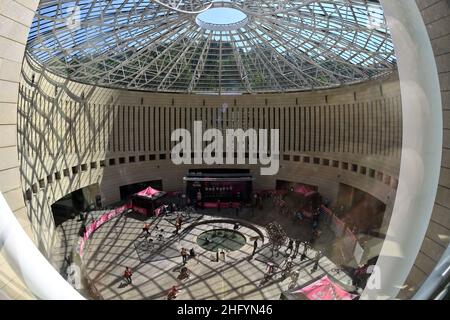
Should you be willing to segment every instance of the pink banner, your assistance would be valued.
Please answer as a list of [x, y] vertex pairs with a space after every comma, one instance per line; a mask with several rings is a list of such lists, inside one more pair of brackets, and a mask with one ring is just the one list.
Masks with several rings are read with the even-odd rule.
[[323, 278], [304, 288], [293, 293], [302, 293], [310, 300], [353, 300], [356, 296], [346, 291], [336, 284], [329, 279], [328, 276], [324, 276]]
[[83, 256], [84, 252], [85, 245], [93, 233], [105, 223], [118, 216], [125, 212], [125, 211], [129, 209], [129, 206], [130, 205], [126, 204], [112, 211], [107, 213], [99, 218], [98, 220], [94, 220], [91, 224], [86, 227], [86, 231], [84, 235], [79, 244], [79, 253], [81, 257]]

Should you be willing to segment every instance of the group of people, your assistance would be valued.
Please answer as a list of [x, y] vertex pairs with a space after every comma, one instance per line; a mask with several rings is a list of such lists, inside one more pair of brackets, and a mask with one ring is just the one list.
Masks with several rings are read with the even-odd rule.
[[[278, 268], [281, 270], [281, 274], [283, 278], [291, 277], [292, 282], [298, 278], [298, 272], [293, 271], [294, 261], [299, 254], [301, 262], [307, 258], [307, 253], [310, 248], [319, 235], [318, 227], [319, 223], [320, 211], [316, 210], [313, 215], [312, 220], [312, 236], [310, 242], [303, 242], [298, 239], [289, 238], [287, 244], [285, 252], [287, 256], [286, 260], [279, 266], [269, 263], [267, 267], [265, 278], [266, 280], [272, 278]], [[185, 266], [189, 258], [195, 258], [196, 254], [193, 248], [189, 250], [183, 247], [180, 251], [182, 262], [182, 267], [178, 279], [181, 280], [188, 279], [190, 275], [189, 269]], [[175, 234], [179, 234], [184, 222], [182, 217], [179, 213], [175, 222]], [[125, 282], [131, 285], [133, 272], [128, 266], [124, 273]], [[264, 196], [255, 194], [253, 203], [254, 207], [262, 206]], [[170, 290], [167, 297], [169, 299], [174, 299], [177, 295], [179, 291], [178, 286], [173, 286]], [[150, 235], [150, 231], [151, 223], [145, 223], [142, 230], [146, 240]], [[282, 197], [276, 194], [270, 194], [275, 203], [282, 204]], [[321, 254], [317, 253], [314, 259], [313, 273], [318, 267], [318, 262]], [[167, 210], [174, 212], [179, 211], [175, 203], [166, 206]], [[258, 238], [253, 241], [253, 251], [251, 257], [253, 257], [257, 251], [258, 247]], [[240, 224], [235, 222], [234, 230], [240, 229]], [[236, 216], [239, 215], [240, 206], [236, 206]], [[301, 211], [297, 216], [300, 219], [304, 219]], [[197, 203], [201, 201], [201, 193], [197, 198]], [[300, 247], [303, 244], [303, 249], [300, 254]], [[220, 208], [220, 200], [218, 200], [218, 208]]]
[[301, 261], [305, 260], [307, 256], [307, 252], [311, 247], [311, 243], [306, 241], [303, 242], [298, 239], [293, 239], [289, 238], [286, 250], [285, 249], [285, 254], [287, 254], [292, 258], [290, 259], [295, 259], [299, 253], [300, 245], [303, 244], [303, 251], [301, 255]]
[[[263, 283], [264, 283], [271, 279], [275, 274], [278, 268], [281, 272], [281, 278], [284, 279], [290, 276], [291, 283], [288, 287], [292, 287], [296, 285], [299, 275], [298, 271], [293, 270], [294, 264], [294, 260], [299, 253], [300, 245], [303, 244], [303, 249], [300, 257], [300, 261], [304, 261], [307, 257], [307, 253], [311, 246], [308, 242], [302, 242], [298, 240], [289, 239], [289, 241], [285, 253], [289, 253], [286, 259], [278, 266], [271, 262], [267, 263], [266, 271], [264, 276]], [[313, 259], [314, 264], [311, 272], [314, 273], [318, 268], [320, 259], [323, 255], [321, 251], [317, 251]], [[257, 246], [257, 242], [255, 241], [253, 254], [255, 253]]]
[[[296, 239], [294, 240], [290, 238], [289, 238], [287, 247], [285, 251], [285, 255], [286, 253], [287, 255], [289, 250], [289, 255], [290, 255], [294, 252], [293, 256], [295, 259], [295, 257], [298, 253], [300, 242], [300, 240]], [[295, 250], [294, 247], [294, 243], [295, 245]]]
[[[181, 253], [183, 266], [180, 270], [180, 273], [177, 278], [180, 281], [191, 278], [190, 277], [190, 272], [188, 268], [184, 265], [187, 263], [188, 257], [192, 258], [196, 256], [196, 254], [193, 248], [188, 253], [187, 249], [183, 247], [181, 250]], [[129, 285], [132, 284], [132, 277], [133, 273], [131, 268], [127, 266], [123, 274], [123, 277], [125, 281], [125, 284]], [[167, 299], [171, 300], [176, 298], [176, 297], [179, 292], [179, 290], [177, 286], [173, 286], [170, 290], [168, 294]]]
[[[175, 229], [174, 233], [177, 235], [178, 235], [180, 230], [182, 227], [184, 221], [180, 213], [178, 215], [175, 222]], [[151, 234], [150, 232], [150, 228], [152, 224], [145, 222], [142, 229], [143, 236], [147, 239]], [[158, 240], [162, 240], [162, 233], [161, 233], [157, 236], [158, 238]], [[155, 226], [155, 229], [160, 231], [164, 231], [158, 228], [158, 226]]]
[[[145, 237], [146, 240], [148, 240], [149, 244], [153, 244], [153, 239], [148, 237], [151, 237], [150, 228], [152, 225], [153, 224], [145, 222], [142, 229], [142, 236]], [[156, 229], [159, 233], [156, 235], [156, 239], [160, 242], [162, 242], [164, 239], [164, 235], [163, 237], [164, 230], [159, 228], [158, 226], [155, 226], [155, 231]]]
[[267, 262], [266, 270], [263, 281], [264, 283], [268, 281], [273, 278], [273, 277], [277, 271], [277, 269], [280, 269], [281, 273], [281, 278], [284, 279], [291, 275], [293, 272], [292, 268], [293, 270], [294, 265], [292, 257], [290, 257], [290, 256], [286, 259], [278, 266], [271, 262]]
[[264, 196], [261, 194], [255, 193], [253, 199], [252, 207], [253, 209], [258, 208], [259, 210], [263, 210], [263, 203], [265, 198], [265, 194]]
[[[179, 282], [190, 278], [190, 270], [185, 266], [189, 258], [195, 258], [196, 254], [193, 248], [188, 251], [186, 248], [182, 247], [180, 252], [182, 259], [182, 265], [183, 265], [180, 270], [180, 273], [177, 278]], [[173, 286], [172, 286], [168, 293], [167, 298], [168, 300], [172, 300], [176, 298], [177, 295], [180, 291], [177, 285]]]

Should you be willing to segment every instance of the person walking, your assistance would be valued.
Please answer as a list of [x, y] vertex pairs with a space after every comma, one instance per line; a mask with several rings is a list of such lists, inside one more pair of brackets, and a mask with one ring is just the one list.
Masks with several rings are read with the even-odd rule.
[[179, 289], [175, 286], [173, 286], [170, 290], [167, 297], [168, 300], [172, 300], [176, 298], [177, 294], [179, 293]]
[[300, 240], [298, 239], [296, 239], [295, 242], [295, 247], [294, 252], [292, 256], [292, 259], [295, 259], [299, 251], [300, 244]]
[[188, 254], [187, 250], [183, 247], [181, 250], [182, 261], [183, 265], [185, 265], [187, 261]]
[[293, 248], [293, 239], [289, 239], [288, 245], [286, 250], [285, 251], [286, 254], [288, 250], [289, 251], [289, 255], [292, 254]]
[[285, 260], [283, 268], [282, 277], [283, 279], [287, 277], [288, 277], [289, 273], [290, 274], [293, 267], [293, 264], [292, 259], [293, 258], [289, 257]]
[[251, 257], [253, 257], [256, 252], [256, 251], [258, 247], [258, 243], [257, 238], [254, 242], [253, 247], [253, 251]]
[[180, 273], [178, 277], [178, 280], [183, 281], [181, 280], [189, 279], [190, 275], [190, 272], [188, 268], [186, 267], [182, 267], [180, 271]]
[[294, 289], [296, 287], [299, 276], [299, 271], [295, 271], [290, 274], [290, 284], [288, 286], [289, 289]]
[[79, 235], [80, 237], [84, 237], [85, 233], [86, 233], [87, 229], [85, 222], [83, 222], [81, 226], [79, 231]]
[[189, 257], [190, 259], [194, 259], [196, 256], [196, 254], [194, 248], [191, 248], [190, 252], [189, 253]]
[[142, 230], [143, 230], [144, 237], [147, 238], [150, 234], [149, 230], [150, 226], [150, 224], [146, 223], [145, 223]]
[[309, 246], [307, 242], [304, 242], [304, 246], [303, 251], [301, 257], [301, 261], [304, 261], [307, 257], [308, 246]]
[[176, 221], [180, 226], [180, 228], [183, 222], [183, 219], [181, 215], [179, 213], [176, 220]]
[[175, 235], [178, 235], [180, 228], [181, 230], [183, 220], [180, 214], [179, 213], [175, 221]]
[[133, 275], [131, 268], [127, 266], [124, 272], [124, 278], [127, 284], [132, 284], [132, 273]]
[[314, 263], [313, 267], [311, 271], [313, 274], [316, 270], [317, 271], [319, 265], [319, 261], [321, 257], [321, 252], [319, 251], [317, 251], [315, 256], [314, 259]]
[[198, 191], [197, 196], [197, 208], [202, 209], [204, 209], [204, 202], [203, 195], [201, 191]]

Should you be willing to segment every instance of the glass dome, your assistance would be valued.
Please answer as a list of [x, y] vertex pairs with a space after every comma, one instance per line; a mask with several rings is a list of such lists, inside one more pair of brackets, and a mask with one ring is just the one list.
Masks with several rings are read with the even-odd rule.
[[[244, 0], [205, 2], [204, 10], [192, 11], [172, 9], [160, 1], [152, 0], [82, 0], [78, 1], [58, 0], [41, 1], [28, 40], [28, 54], [55, 73], [79, 82], [109, 87], [161, 92], [216, 93], [247, 93], [295, 91], [327, 88], [364, 81], [390, 73], [396, 66], [394, 51], [381, 6], [377, 1], [356, 0], [310, 1], [252, 1]], [[211, 11], [220, 9], [229, 8], [213, 15], [218, 22], [210, 25], [201, 19], [203, 15], [211, 17]], [[231, 9], [240, 12], [241, 16], [231, 13]], [[232, 21], [239, 20], [231, 25], [221, 21]]]

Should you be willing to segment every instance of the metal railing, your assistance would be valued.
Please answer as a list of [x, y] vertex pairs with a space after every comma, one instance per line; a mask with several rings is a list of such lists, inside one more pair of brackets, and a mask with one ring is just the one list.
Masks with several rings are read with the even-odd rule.
[[450, 270], [450, 245], [444, 253], [438, 264], [422, 285], [415, 295], [413, 296], [412, 300], [445, 300], [449, 299]]

